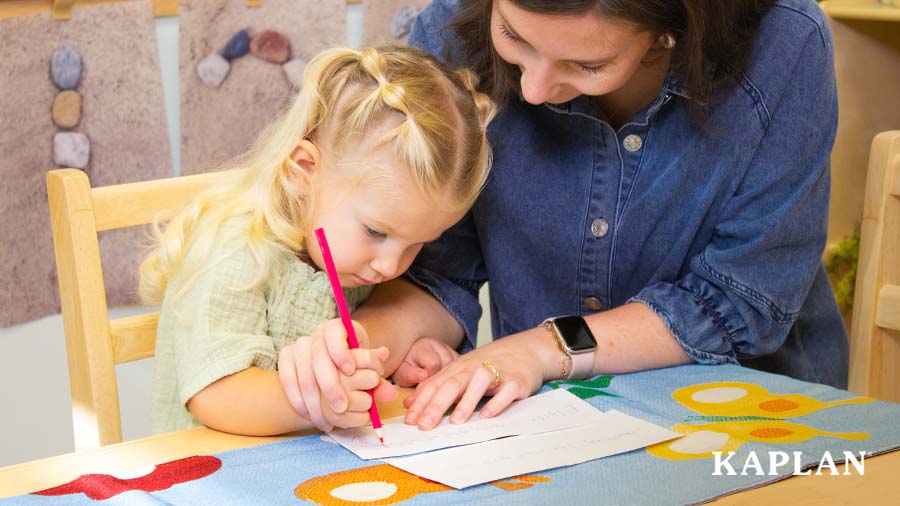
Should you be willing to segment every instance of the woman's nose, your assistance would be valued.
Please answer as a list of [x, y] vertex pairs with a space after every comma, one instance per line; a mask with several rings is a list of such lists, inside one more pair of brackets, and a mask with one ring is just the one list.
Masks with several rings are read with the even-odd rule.
[[553, 70], [550, 66], [540, 62], [535, 62], [527, 67], [522, 67], [521, 84], [522, 97], [529, 103], [535, 105], [539, 105], [544, 103], [554, 96], [557, 85], [554, 79]]

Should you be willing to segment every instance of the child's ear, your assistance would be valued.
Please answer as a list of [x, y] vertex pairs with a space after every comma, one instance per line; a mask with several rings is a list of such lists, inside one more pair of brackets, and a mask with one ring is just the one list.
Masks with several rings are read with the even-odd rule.
[[[310, 184], [318, 172], [321, 161], [321, 153], [317, 146], [307, 139], [303, 139], [295, 148], [289, 157], [295, 163], [295, 169], [291, 174], [290, 177], [296, 193], [305, 193], [309, 190]], [[299, 168], [299, 173], [295, 170]]]

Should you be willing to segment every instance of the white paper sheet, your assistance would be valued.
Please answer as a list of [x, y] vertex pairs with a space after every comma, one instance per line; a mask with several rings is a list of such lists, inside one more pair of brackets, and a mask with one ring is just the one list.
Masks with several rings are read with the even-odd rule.
[[448, 416], [443, 417], [441, 423], [430, 431], [421, 431], [417, 427], [404, 424], [402, 420], [385, 421], [383, 428], [385, 444], [380, 443], [371, 427], [336, 430], [329, 434], [334, 440], [363, 459], [372, 459], [406, 455], [485, 441], [502, 437], [525, 434], [535, 434], [572, 428], [597, 422], [603, 418], [603, 413], [562, 388], [524, 399], [515, 403], [497, 417], [482, 420], [476, 414], [464, 424], [450, 424]]
[[592, 424], [566, 430], [513, 437], [406, 457], [386, 459], [387, 463], [414, 474], [458, 489], [522, 474], [575, 464], [641, 448], [677, 437], [681, 435], [645, 421], [611, 410], [604, 414], [603, 419]]

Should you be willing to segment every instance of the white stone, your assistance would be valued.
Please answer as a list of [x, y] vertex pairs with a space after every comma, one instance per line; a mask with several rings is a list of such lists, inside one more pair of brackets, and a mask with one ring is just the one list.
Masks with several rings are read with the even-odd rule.
[[218, 53], [212, 53], [202, 60], [197, 66], [197, 73], [199, 77], [206, 85], [214, 88], [218, 88], [226, 78], [230, 70], [230, 65], [228, 61]]
[[53, 154], [56, 165], [63, 168], [70, 168], [83, 169], [87, 167], [90, 157], [90, 143], [88, 137], [82, 133], [76, 132], [58, 132], [54, 135], [53, 142]]
[[294, 88], [299, 88], [302, 83], [303, 75], [307, 62], [305, 59], [299, 58], [294, 58], [283, 64], [282, 67], [288, 80]]

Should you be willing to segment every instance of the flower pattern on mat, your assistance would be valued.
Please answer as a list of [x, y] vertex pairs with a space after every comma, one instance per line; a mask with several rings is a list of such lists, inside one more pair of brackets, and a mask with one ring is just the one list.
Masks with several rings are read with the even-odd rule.
[[673, 460], [712, 458], [715, 451], [728, 452], [735, 451], [747, 442], [752, 441], [774, 444], [786, 444], [803, 442], [817, 436], [854, 440], [869, 439], [869, 434], [855, 432], [851, 433], [830, 432], [784, 420], [843, 405], [873, 402], [873, 398], [859, 397], [829, 402], [825, 402], [799, 394], [773, 394], [757, 384], [738, 382], [713, 382], [684, 387], [674, 391], [671, 397], [684, 406], [701, 415], [686, 417], [685, 422], [710, 422], [705, 424], [688, 423], [675, 425], [671, 430], [684, 434], [681, 438], [653, 445], [647, 448], [647, 452], [657, 457]]
[[[371, 466], [336, 472], [312, 478], [300, 484], [294, 491], [296, 497], [324, 506], [388, 505], [405, 501], [419, 494], [450, 491], [455, 489], [415, 475], [386, 464]], [[537, 475], [523, 475], [490, 482], [494, 486], [507, 491], [512, 491], [530, 488], [534, 483], [549, 482], [550, 478]]]
[[71, 482], [35, 493], [37, 495], [54, 496], [83, 493], [92, 500], [105, 500], [124, 492], [134, 490], [153, 492], [168, 489], [174, 485], [200, 479], [212, 474], [221, 468], [222, 464], [221, 460], [213, 456], [194, 456], [157, 465], [149, 474], [133, 478], [123, 479], [107, 474], [91, 474], [83, 475]]

